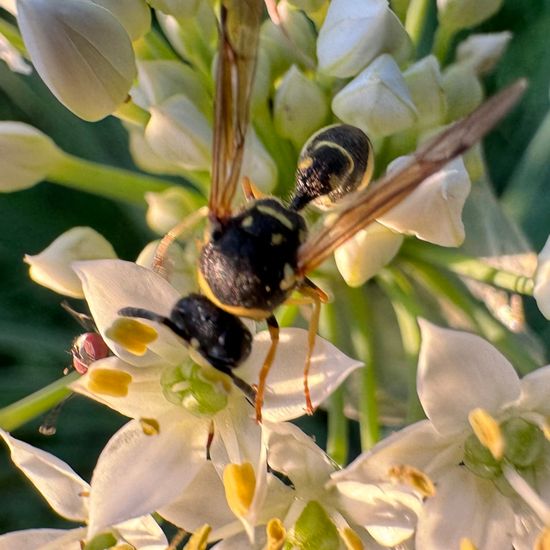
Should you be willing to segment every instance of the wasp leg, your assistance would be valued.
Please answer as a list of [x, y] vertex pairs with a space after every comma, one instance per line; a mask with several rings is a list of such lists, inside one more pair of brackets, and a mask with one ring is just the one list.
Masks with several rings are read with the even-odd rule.
[[307, 277], [297, 289], [313, 307], [312, 315], [309, 322], [308, 333], [308, 348], [304, 370], [304, 391], [306, 402], [306, 413], [310, 415], [314, 413], [309, 387], [308, 378], [311, 365], [311, 360], [319, 324], [321, 303], [328, 303], [329, 296], [319, 287], [309, 279]]
[[242, 187], [243, 193], [247, 201], [264, 198], [267, 196], [263, 192], [259, 190], [257, 186], [251, 181], [249, 177], [244, 176], [242, 182]]
[[190, 230], [202, 220], [208, 213], [208, 208], [206, 207], [202, 207], [185, 218], [167, 233], [160, 242], [155, 252], [152, 269], [166, 278], [166, 269], [165, 262], [168, 250], [174, 241], [174, 240], [183, 235], [186, 231]]
[[279, 325], [274, 315], [270, 315], [266, 320], [271, 339], [271, 344], [263, 365], [260, 371], [258, 385], [256, 393], [255, 401], [256, 419], [258, 423], [261, 423], [262, 417], [262, 407], [264, 399], [265, 390], [267, 377], [274, 360], [279, 339]]

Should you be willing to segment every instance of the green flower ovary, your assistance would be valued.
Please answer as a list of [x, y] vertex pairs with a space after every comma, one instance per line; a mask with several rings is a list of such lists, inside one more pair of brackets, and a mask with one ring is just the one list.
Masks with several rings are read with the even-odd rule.
[[210, 373], [190, 359], [178, 366], [166, 369], [161, 377], [161, 384], [165, 398], [172, 403], [182, 406], [190, 412], [197, 415], [213, 415], [227, 406], [228, 396], [227, 391], [220, 379], [210, 375]]

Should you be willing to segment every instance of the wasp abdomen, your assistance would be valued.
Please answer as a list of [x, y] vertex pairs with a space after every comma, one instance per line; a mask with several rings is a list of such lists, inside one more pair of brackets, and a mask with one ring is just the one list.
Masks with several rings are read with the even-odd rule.
[[301, 151], [296, 174], [296, 185], [290, 208], [298, 211], [305, 207], [308, 203], [314, 201], [319, 206], [329, 206], [337, 201], [345, 195], [367, 185], [372, 175], [373, 167], [373, 157], [372, 146], [368, 137], [362, 130], [350, 125], [338, 124], [321, 129], [308, 140]]
[[260, 319], [268, 317], [274, 309], [286, 299], [297, 283], [296, 272], [298, 248], [306, 238], [306, 226], [302, 216], [282, 205], [279, 201], [270, 198], [257, 201], [237, 216], [231, 218], [220, 228], [216, 228], [211, 240], [205, 246], [201, 252], [199, 278], [201, 288], [209, 298], [221, 307], [234, 314]]

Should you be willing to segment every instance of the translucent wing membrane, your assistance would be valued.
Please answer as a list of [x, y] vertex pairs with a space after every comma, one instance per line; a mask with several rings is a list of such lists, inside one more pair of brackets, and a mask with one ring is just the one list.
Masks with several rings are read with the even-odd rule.
[[221, 20], [216, 81], [215, 106], [215, 123], [213, 145], [212, 181], [209, 205], [211, 219], [227, 219], [231, 214], [231, 203], [235, 193], [241, 169], [246, 135], [249, 119], [249, 104], [254, 77], [260, 24], [263, 7], [262, 0], [223, 0], [221, 8]]
[[311, 236], [298, 250], [298, 273], [303, 276], [318, 266], [331, 255], [335, 249], [404, 199], [426, 178], [440, 169], [451, 160], [464, 152], [479, 140], [508, 113], [525, 91], [527, 84], [525, 80], [520, 80], [488, 100], [466, 118], [457, 122], [419, 148], [408, 163], [402, 168], [386, 175], [366, 189], [353, 194], [342, 201], [334, 221]]

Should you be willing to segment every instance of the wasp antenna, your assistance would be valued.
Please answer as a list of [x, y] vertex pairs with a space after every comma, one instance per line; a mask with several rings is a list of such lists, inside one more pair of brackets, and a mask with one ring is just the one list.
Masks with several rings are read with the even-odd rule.
[[167, 318], [163, 316], [150, 311], [146, 309], [130, 307], [124, 307], [118, 311], [118, 314], [125, 317], [139, 318], [146, 319], [157, 322], [162, 324], [166, 324]]

